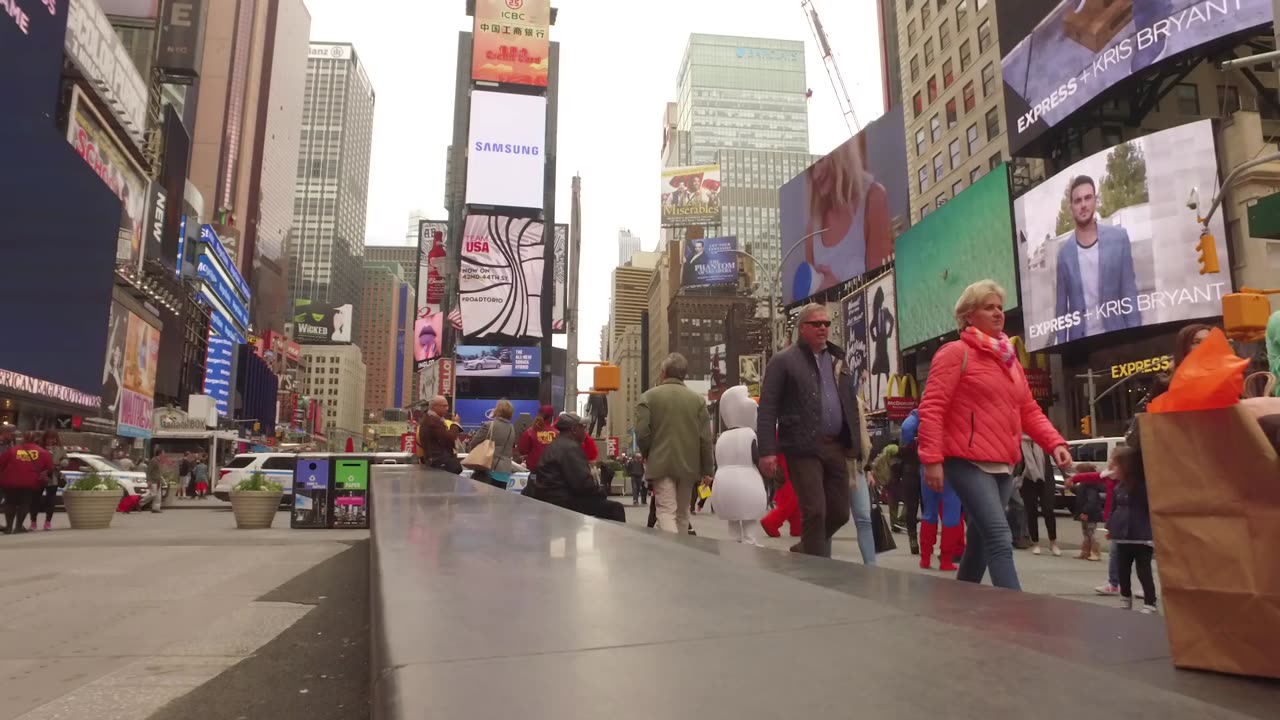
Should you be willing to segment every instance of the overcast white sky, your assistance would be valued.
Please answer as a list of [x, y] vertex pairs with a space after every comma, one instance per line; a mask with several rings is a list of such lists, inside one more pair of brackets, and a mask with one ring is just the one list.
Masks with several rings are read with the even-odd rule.
[[[847, 129], [799, 0], [552, 0], [560, 15], [550, 34], [561, 46], [557, 197], [557, 220], [568, 222], [571, 178], [576, 172], [582, 176], [583, 196], [579, 358], [599, 358], [599, 328], [608, 322], [609, 269], [617, 263], [617, 229], [627, 226], [642, 237], [643, 249], [653, 250], [659, 234], [658, 199], [654, 189], [660, 166], [662, 118], [666, 102], [675, 100], [675, 78], [690, 32], [804, 40], [806, 47], [808, 86], [815, 92], [809, 106], [810, 151], [824, 154], [849, 137]], [[312, 16], [312, 41], [351, 41], [364, 64], [377, 93], [371, 168], [367, 244], [403, 244], [409, 212], [420, 208], [432, 218], [447, 219], [443, 204], [446, 147], [451, 143], [457, 32], [472, 29], [464, 0], [305, 0]], [[876, 0], [814, 0], [863, 124], [883, 113]], [[583, 368], [579, 384], [590, 384], [590, 368]]]

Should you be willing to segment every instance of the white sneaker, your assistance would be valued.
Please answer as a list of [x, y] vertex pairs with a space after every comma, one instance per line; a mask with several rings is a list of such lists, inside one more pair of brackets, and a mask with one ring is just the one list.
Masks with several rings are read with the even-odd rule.
[[1040, 544], [1034, 544], [1031, 549], [1032, 554], [1038, 556], [1042, 554], [1042, 550]]
[[1158, 610], [1155, 605], [1148, 604], [1144, 604], [1140, 612], [1143, 614], [1152, 615], [1158, 615]]
[[1122, 609], [1127, 610], [1132, 610], [1133, 606], [1133, 601], [1132, 597], [1127, 597], [1129, 598], [1121, 597], [1122, 602], [1121, 605]]
[[1056, 542], [1051, 542], [1051, 552], [1053, 556], [1058, 557], [1062, 556], [1062, 551]]

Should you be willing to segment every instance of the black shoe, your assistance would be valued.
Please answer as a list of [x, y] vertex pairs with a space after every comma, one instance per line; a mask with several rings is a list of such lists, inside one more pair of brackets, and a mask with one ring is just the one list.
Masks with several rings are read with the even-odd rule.
[[910, 551], [912, 555], [920, 555], [920, 548], [918, 538], [914, 535], [909, 536], [909, 541]]
[[9, 533], [12, 534], [24, 534], [29, 532], [26, 526], [22, 525], [19, 525]]
[[901, 534], [905, 532], [905, 530], [902, 526], [895, 524], [891, 524], [891, 531], [897, 534]]

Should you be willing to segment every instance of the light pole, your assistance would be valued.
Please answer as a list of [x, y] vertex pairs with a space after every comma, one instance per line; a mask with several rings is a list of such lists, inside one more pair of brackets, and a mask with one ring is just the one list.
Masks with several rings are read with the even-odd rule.
[[766, 359], [776, 350], [776, 305], [781, 302], [781, 271], [787, 260], [796, 249], [803, 246], [808, 239], [825, 231], [825, 228], [806, 234], [793, 245], [782, 255], [777, 267], [770, 275], [768, 272], [770, 268], [753, 255], [743, 250], [735, 249], [735, 253], [745, 256], [751, 259], [759, 270], [764, 270], [772, 281], [769, 285], [769, 310], [770, 344]]

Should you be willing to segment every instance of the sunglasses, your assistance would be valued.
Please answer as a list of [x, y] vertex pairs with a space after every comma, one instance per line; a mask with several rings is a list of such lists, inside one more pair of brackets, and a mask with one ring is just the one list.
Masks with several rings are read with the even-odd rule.
[[804, 324], [814, 327], [826, 328], [831, 326], [831, 321], [827, 320], [825, 321], [806, 321]]

